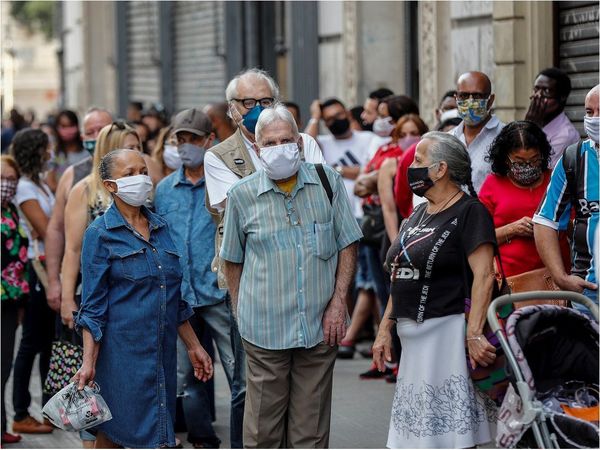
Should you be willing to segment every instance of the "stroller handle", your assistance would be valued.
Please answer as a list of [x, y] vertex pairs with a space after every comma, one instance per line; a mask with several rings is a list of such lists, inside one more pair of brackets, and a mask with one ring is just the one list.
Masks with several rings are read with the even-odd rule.
[[487, 315], [487, 319], [493, 332], [496, 333], [501, 329], [497, 316], [497, 311], [500, 307], [510, 303], [534, 300], [566, 300], [583, 305], [590, 311], [597, 323], [599, 319], [599, 310], [597, 305], [587, 297], [579, 293], [568, 291], [531, 291], [521, 293], [509, 294], [501, 296], [492, 301], [488, 308]]

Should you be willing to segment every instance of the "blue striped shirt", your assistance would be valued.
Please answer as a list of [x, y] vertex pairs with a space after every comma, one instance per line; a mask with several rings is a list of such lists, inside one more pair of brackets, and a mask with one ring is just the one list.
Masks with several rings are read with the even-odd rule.
[[556, 230], [563, 230], [567, 228], [572, 207], [578, 208], [580, 217], [576, 218], [572, 238], [572, 273], [579, 276], [589, 282], [596, 283], [596, 263], [594, 259], [595, 232], [598, 226], [599, 212], [599, 176], [598, 150], [593, 147], [593, 142], [588, 139], [581, 144], [581, 171], [578, 167], [577, 192], [577, 198], [572, 198], [568, 186], [567, 179], [562, 159], [557, 163], [552, 173], [551, 179], [544, 197], [533, 220], [536, 223], [550, 227]]
[[330, 203], [313, 164], [301, 163], [296, 184], [290, 195], [285, 194], [262, 170], [237, 182], [228, 192], [223, 239], [220, 254], [222, 259], [235, 263], [243, 263], [238, 299], [238, 323], [241, 336], [251, 343], [265, 349], [311, 348], [323, 341], [322, 319], [324, 311], [334, 292], [338, 252], [361, 238], [362, 234], [354, 217], [342, 179], [332, 168], [323, 165], [333, 191], [333, 203]]

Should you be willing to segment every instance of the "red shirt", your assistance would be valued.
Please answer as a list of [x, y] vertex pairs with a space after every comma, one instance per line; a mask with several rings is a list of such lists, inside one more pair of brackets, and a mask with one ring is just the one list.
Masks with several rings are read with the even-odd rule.
[[[500, 176], [493, 174], [487, 176], [479, 192], [479, 199], [487, 208], [492, 216], [496, 228], [515, 222], [526, 216], [532, 218], [545, 192], [550, 179], [550, 171], [544, 173], [544, 181], [538, 186], [531, 189], [516, 186], [507, 176]], [[504, 270], [506, 276], [512, 276], [543, 267], [544, 265], [540, 258], [536, 249], [534, 238], [522, 237], [513, 237], [510, 243], [502, 242], [498, 243]]]
[[[387, 143], [389, 144], [382, 145], [376, 152], [370, 161], [366, 164], [364, 172], [369, 173], [376, 170], [379, 170], [384, 161], [389, 158], [400, 158], [404, 152], [399, 145], [392, 143]], [[377, 195], [371, 195], [364, 200], [364, 203], [377, 204], [381, 204]]]
[[408, 183], [407, 172], [409, 167], [413, 162], [417, 144], [414, 144], [408, 148], [398, 163], [398, 167], [394, 181], [394, 196], [397, 208], [401, 218], [408, 218], [412, 212], [412, 207], [413, 193]]

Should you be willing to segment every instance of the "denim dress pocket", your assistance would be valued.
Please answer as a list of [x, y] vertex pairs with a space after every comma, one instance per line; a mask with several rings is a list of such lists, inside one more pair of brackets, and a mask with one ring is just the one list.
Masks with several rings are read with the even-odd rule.
[[118, 255], [119, 263], [121, 267], [121, 271], [123, 278], [131, 281], [138, 282], [145, 279], [151, 275], [151, 273], [146, 253], [146, 248], [142, 248], [135, 250], [128, 250]]
[[330, 259], [337, 251], [337, 246], [334, 231], [333, 221], [321, 223], [313, 223], [312, 243], [314, 255], [321, 259], [326, 260]]

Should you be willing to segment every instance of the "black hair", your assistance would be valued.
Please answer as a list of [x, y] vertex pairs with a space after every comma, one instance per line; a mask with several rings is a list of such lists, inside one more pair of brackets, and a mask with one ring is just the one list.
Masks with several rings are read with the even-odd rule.
[[437, 130], [437, 131], [441, 131], [448, 126], [458, 126], [462, 121], [463, 120], [459, 117], [454, 117], [456, 118], [450, 118], [445, 120], [438, 125]]
[[408, 114], [414, 114], [419, 115], [419, 109], [417, 105], [410, 97], [403, 95], [396, 96], [389, 96], [381, 100], [381, 103], [386, 103], [388, 107], [389, 114], [396, 123], [402, 116]]
[[[79, 131], [79, 120], [77, 115], [74, 111], [70, 110], [62, 110], [56, 117], [54, 124], [55, 131], [57, 139], [57, 144], [56, 151], [59, 152], [65, 153], [65, 143], [58, 132], [58, 128], [60, 123], [60, 119], [64, 117], [68, 119], [72, 126], [76, 126]], [[76, 136], [76, 140], [79, 150], [83, 150], [83, 144], [81, 136], [79, 132], [78, 132]]]
[[101, 158], [100, 163], [98, 169], [101, 181], [109, 180], [113, 178], [113, 171], [116, 157], [117, 157], [126, 152], [130, 151], [138, 153], [137, 150], [127, 149], [116, 149], [111, 151]]
[[456, 96], [457, 92], [456, 90], [447, 90], [441, 98], [439, 105], [441, 105], [446, 98], [453, 98]]
[[566, 103], [566, 100], [570, 93], [572, 87], [570, 78], [567, 73], [558, 68], [552, 67], [540, 71], [536, 78], [542, 75], [547, 77], [556, 81], [556, 88], [558, 96], [559, 96], [562, 104]]
[[301, 113], [299, 105], [297, 103], [289, 101], [284, 101], [286, 102], [282, 102], [285, 107], [289, 108], [293, 108], [296, 110], [299, 120], [301, 117]]
[[380, 101], [387, 97], [394, 95], [394, 92], [387, 88], [380, 88], [371, 92], [370, 92], [368, 98], [373, 99]]
[[341, 107], [345, 109], [345, 106], [339, 99], [335, 98], [330, 98], [322, 102], [320, 106], [322, 111], [326, 108], [330, 106], [336, 105], [336, 104], [341, 106]]
[[19, 168], [20, 172], [30, 178], [36, 184], [40, 184], [40, 175], [43, 170], [48, 143], [48, 136], [40, 129], [25, 128], [16, 133], [11, 143], [10, 152], [14, 158]]
[[143, 103], [138, 101], [131, 101], [129, 104], [129, 106], [134, 108], [141, 112], [142, 110], [143, 112]]
[[552, 148], [547, 139], [546, 135], [540, 127], [531, 121], [514, 121], [505, 126], [496, 137], [490, 146], [486, 161], [491, 163], [492, 172], [501, 176], [506, 176], [509, 171], [508, 155], [515, 150], [532, 148], [540, 150], [542, 164], [541, 168], [544, 172], [548, 169]]

